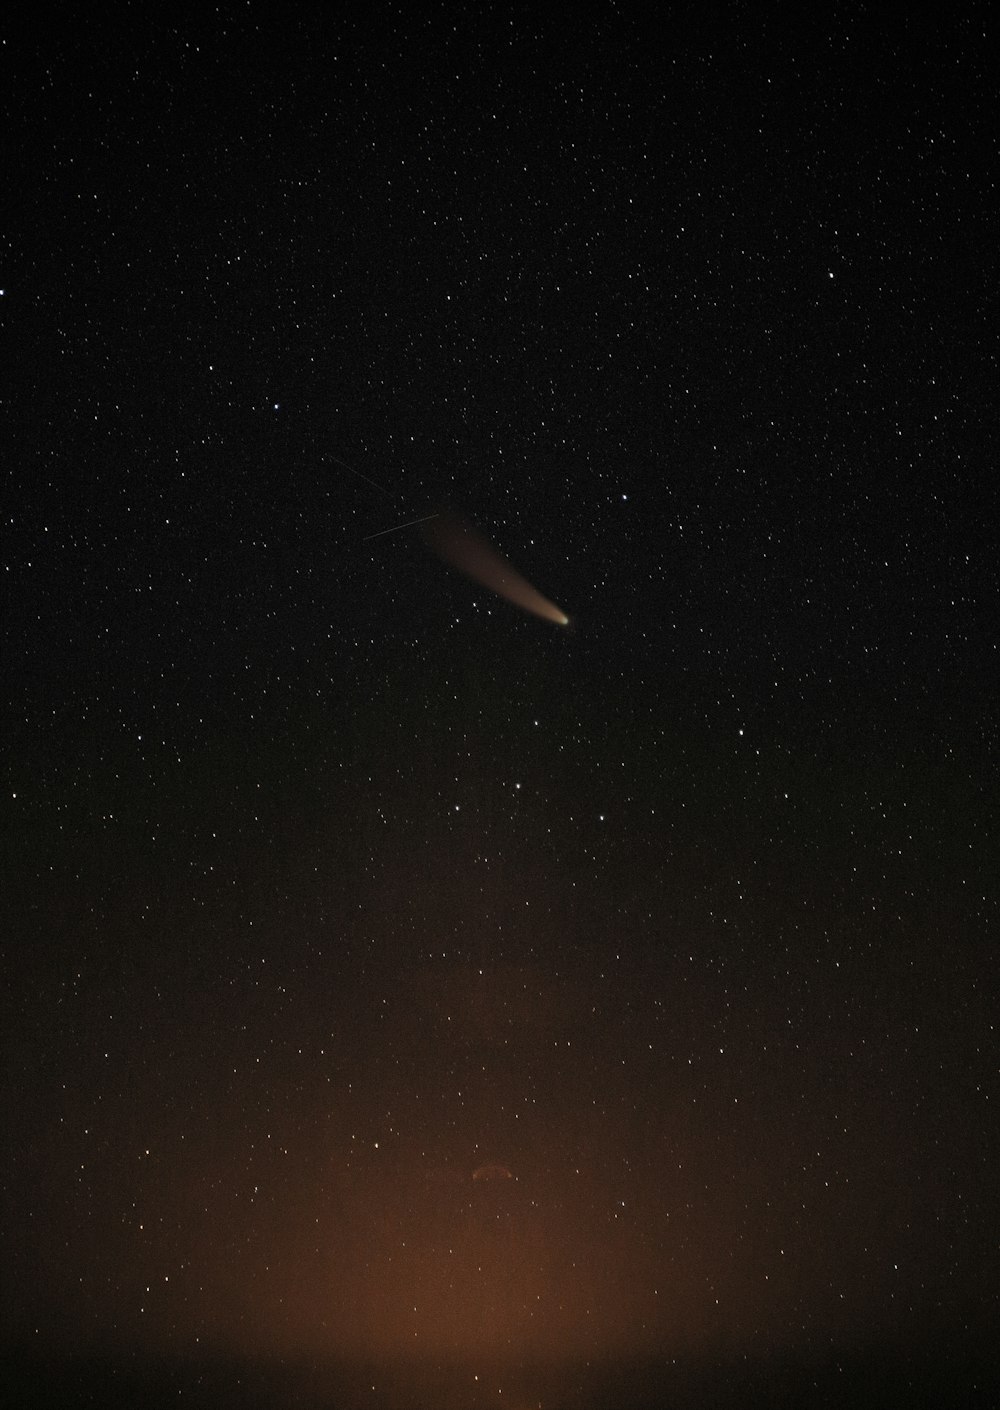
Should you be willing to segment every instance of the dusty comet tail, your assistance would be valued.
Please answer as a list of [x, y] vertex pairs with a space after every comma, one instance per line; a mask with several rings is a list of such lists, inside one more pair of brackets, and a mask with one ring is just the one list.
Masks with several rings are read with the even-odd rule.
[[496, 549], [466, 521], [454, 514], [441, 514], [421, 530], [426, 542], [446, 562], [520, 608], [557, 625], [566, 626], [569, 620], [562, 610], [540, 593], [498, 553]]

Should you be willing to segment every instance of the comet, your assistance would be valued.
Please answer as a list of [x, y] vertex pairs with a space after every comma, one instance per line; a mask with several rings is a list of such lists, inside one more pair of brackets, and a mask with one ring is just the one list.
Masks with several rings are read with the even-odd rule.
[[436, 516], [421, 527], [421, 533], [429, 547], [444, 561], [514, 605], [545, 620], [560, 626], [567, 626], [570, 620], [561, 609], [546, 598], [506, 561], [498, 551], [464, 519], [452, 512]]

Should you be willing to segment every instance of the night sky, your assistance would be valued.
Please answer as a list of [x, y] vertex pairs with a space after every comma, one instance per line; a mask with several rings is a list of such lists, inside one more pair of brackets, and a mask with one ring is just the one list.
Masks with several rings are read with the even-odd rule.
[[[916, 1404], [937, 1367], [936, 1403], [989, 1404], [990, 1334], [998, 1317], [997, 769], [996, 80], [983, 6], [962, 6], [922, 25], [852, 6], [769, 19], [751, 8], [681, 7], [652, 24], [608, 3], [576, 14], [434, 5], [270, 10], [252, 3], [192, 21], [82, 13], [66, 27], [28, 16], [0, 49], [7, 170], [0, 260], [3, 343], [0, 912], [3, 955], [2, 1342], [20, 1403], [109, 1405], [131, 1375], [123, 1404], [390, 1405], [552, 1405], [681, 1403], [702, 1374], [743, 1405], [749, 1376], [831, 1406], [877, 1364], [885, 1396]], [[471, 578], [455, 539], [507, 560], [553, 608], [546, 620]]]

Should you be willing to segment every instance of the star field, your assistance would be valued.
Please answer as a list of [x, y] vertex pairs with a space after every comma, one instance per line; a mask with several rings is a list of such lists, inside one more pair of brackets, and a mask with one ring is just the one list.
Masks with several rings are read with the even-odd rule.
[[380, 7], [361, 15], [223, 8], [189, 24], [129, 13], [7, 39], [3, 104], [13, 169], [0, 275], [5, 342], [0, 943], [4, 961], [2, 1342], [16, 1404], [248, 1404], [311, 1406], [675, 1404], [989, 1404], [995, 1387], [997, 1102], [995, 180], [987, 159], [996, 94], [983, 7], [899, 27], [844, 9], [781, 21], [718, 9], [646, 22], [608, 5], [574, 18]]

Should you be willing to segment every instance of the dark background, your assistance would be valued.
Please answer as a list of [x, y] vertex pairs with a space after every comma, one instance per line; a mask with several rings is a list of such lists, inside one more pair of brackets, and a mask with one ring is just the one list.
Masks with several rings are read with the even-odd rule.
[[[2, 1335], [16, 1403], [249, 1405], [753, 1403], [990, 1403], [1000, 1270], [996, 1234], [997, 629], [995, 84], [984, 6], [901, 25], [861, 6], [769, 18], [742, 7], [667, 7], [654, 25], [607, 4], [579, 14], [378, 6], [330, 15], [252, 5], [181, 25], [127, 8], [59, 23], [25, 18], [4, 44], [2, 807], [0, 935], [5, 955]], [[566, 629], [527, 616], [441, 564], [404, 523], [449, 507], [463, 514], [572, 619]]]

